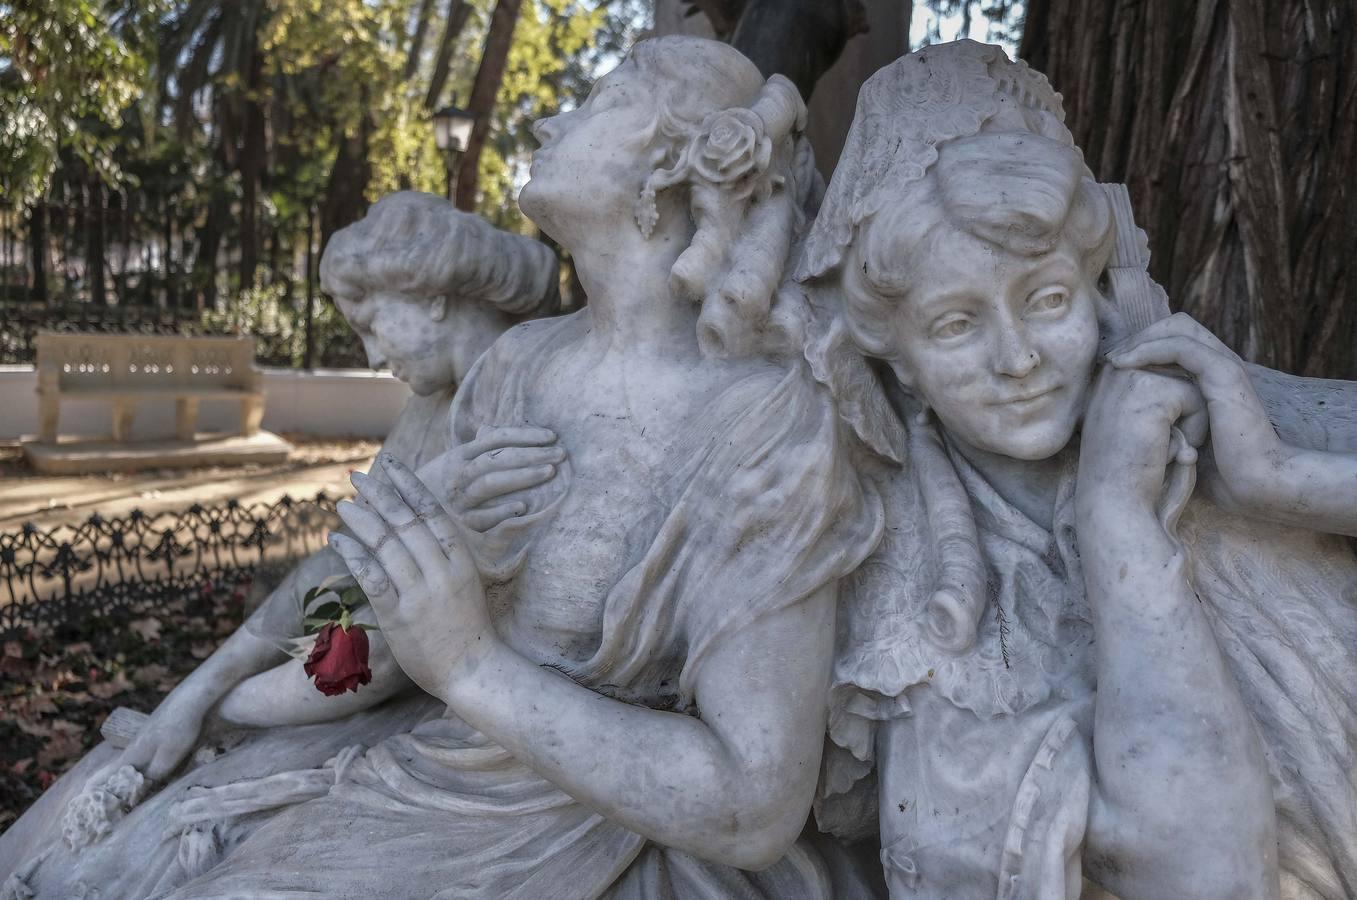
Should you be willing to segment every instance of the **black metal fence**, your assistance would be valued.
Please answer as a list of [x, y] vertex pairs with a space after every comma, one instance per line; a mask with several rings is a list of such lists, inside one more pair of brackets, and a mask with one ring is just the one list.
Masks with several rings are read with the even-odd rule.
[[138, 196], [76, 190], [64, 184], [60, 201], [16, 209], [0, 197], [0, 364], [32, 364], [32, 335], [38, 330], [126, 331], [135, 333], [244, 334], [256, 336], [260, 364], [285, 367], [368, 367], [361, 343], [319, 288], [316, 242], [303, 253], [276, 233], [257, 263], [252, 284], [240, 273], [238, 240], [212, 240], [213, 253], [201, 247], [200, 223], [172, 204], [150, 202]]
[[31, 626], [57, 626], [88, 617], [108, 615], [123, 610], [153, 611], [157, 606], [213, 583], [248, 580], [262, 571], [276, 572], [323, 546], [330, 529], [338, 525], [334, 499], [323, 492], [306, 501], [285, 497], [274, 503], [243, 505], [233, 500], [218, 506], [194, 505], [186, 510], [146, 514], [137, 509], [122, 517], [90, 516], [84, 523], [43, 528], [26, 523], [17, 530], [0, 533], [0, 641], [21, 635]]

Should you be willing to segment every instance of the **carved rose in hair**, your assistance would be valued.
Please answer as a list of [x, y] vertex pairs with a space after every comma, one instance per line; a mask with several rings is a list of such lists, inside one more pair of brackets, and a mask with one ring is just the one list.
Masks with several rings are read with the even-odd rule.
[[763, 120], [750, 109], [729, 109], [708, 116], [695, 142], [691, 163], [696, 174], [713, 184], [724, 184], [737, 181], [752, 173], [766, 171], [771, 158], [772, 140], [766, 135]]

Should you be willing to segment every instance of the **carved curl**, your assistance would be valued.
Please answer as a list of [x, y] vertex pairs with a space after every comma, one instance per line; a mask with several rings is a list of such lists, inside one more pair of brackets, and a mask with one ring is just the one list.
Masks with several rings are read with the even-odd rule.
[[[793, 240], [804, 224], [803, 201], [815, 195], [814, 186], [801, 183], [814, 176], [809, 147], [801, 136], [807, 112], [796, 88], [779, 74], [764, 82], [750, 62], [724, 45], [679, 48], [674, 37], [639, 43], [631, 58], [660, 87], [683, 51], [701, 52], [712, 58], [700, 61], [723, 73], [726, 84], [707, 95], [719, 108], [703, 108], [692, 99], [704, 92], [693, 86], [683, 98], [658, 91], [656, 140], [669, 146], [662, 163], [644, 182], [636, 208], [637, 225], [647, 237], [658, 220], [657, 196], [670, 189], [687, 189], [688, 210], [696, 229], [690, 245], [677, 259], [670, 274], [671, 290], [700, 304], [699, 339], [704, 351], [714, 356], [746, 356], [785, 342], [779, 323], [771, 322], [774, 299]], [[731, 96], [731, 85], [756, 87], [737, 99]]]

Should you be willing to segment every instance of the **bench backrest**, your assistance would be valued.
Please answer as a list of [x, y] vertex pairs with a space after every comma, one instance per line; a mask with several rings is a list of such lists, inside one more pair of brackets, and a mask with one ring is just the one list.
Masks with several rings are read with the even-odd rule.
[[62, 391], [101, 390], [121, 388], [144, 389], [259, 390], [259, 373], [254, 366], [255, 342], [254, 337], [235, 337], [45, 332], [34, 337], [40, 388]]

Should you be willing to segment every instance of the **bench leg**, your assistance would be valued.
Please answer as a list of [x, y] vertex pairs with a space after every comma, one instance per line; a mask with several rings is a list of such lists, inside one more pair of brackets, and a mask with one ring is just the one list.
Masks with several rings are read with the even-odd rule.
[[136, 401], [128, 398], [120, 398], [113, 401], [112, 424], [113, 440], [120, 443], [127, 441], [131, 431], [136, 407]]
[[179, 440], [192, 441], [195, 436], [199, 405], [199, 400], [195, 397], [182, 397], [176, 399], [176, 426], [175, 430], [176, 436]]
[[59, 416], [59, 398], [51, 394], [41, 394], [39, 398], [39, 441], [46, 443], [55, 443], [57, 439]]
[[246, 436], [253, 436], [259, 432], [264, 410], [264, 401], [262, 396], [253, 396], [241, 400], [241, 433]]

